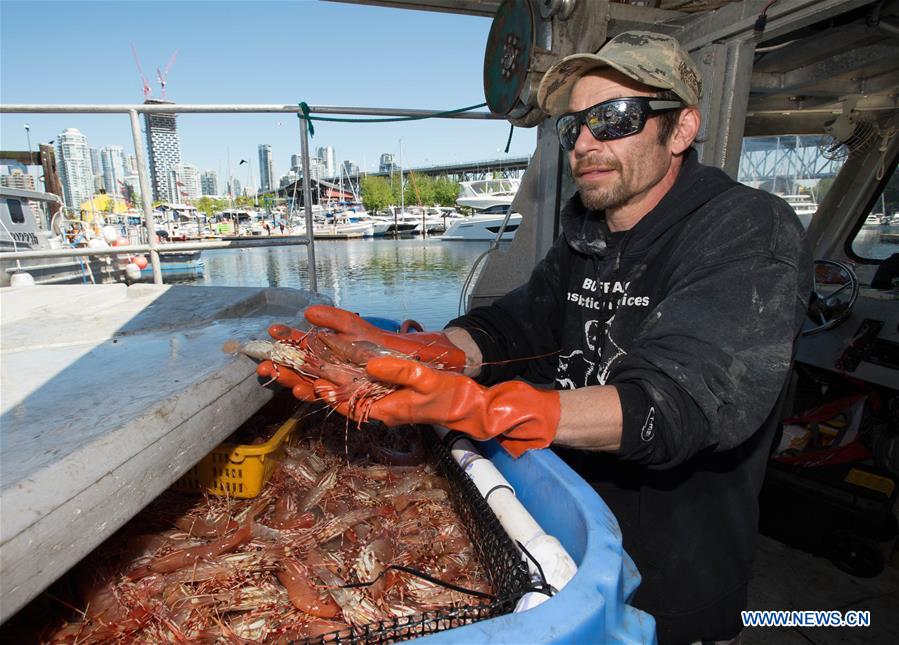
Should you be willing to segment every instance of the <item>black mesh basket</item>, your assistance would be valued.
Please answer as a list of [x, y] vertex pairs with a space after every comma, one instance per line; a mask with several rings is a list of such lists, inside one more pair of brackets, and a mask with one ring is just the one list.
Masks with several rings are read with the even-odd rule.
[[489, 578], [494, 591], [492, 600], [451, 608], [425, 611], [417, 614], [352, 627], [298, 642], [313, 644], [322, 643], [339, 643], [368, 644], [389, 643], [423, 636], [510, 613], [519, 599], [530, 587], [528, 569], [518, 550], [474, 484], [454, 459], [432, 430], [428, 429], [422, 434], [436, 456], [441, 473], [451, 484], [450, 498], [475, 548], [478, 557]]

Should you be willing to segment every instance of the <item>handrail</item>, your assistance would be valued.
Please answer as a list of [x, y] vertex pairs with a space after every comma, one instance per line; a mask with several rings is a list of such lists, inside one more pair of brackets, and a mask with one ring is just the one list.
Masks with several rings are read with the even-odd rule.
[[[0, 113], [127, 113], [133, 111], [140, 113], [294, 113], [301, 114], [302, 110], [298, 105], [259, 104], [160, 104], [0, 104]], [[449, 114], [443, 111], [401, 108], [381, 108], [338, 106], [310, 106], [308, 112], [323, 114], [341, 114], [363, 116], [396, 116], [498, 120], [506, 117], [483, 111], [474, 111]]]
[[[81, 247], [61, 249], [50, 249], [8, 252], [3, 254], [3, 258], [16, 259], [29, 259], [45, 257], [62, 257], [94, 255], [98, 256], [109, 255], [127, 255], [135, 253], [145, 253], [151, 251], [151, 246], [147, 244], [133, 244], [133, 245], [109, 247]], [[221, 241], [168, 243], [153, 247], [159, 252], [164, 253], [197, 250], [231, 248], [243, 248], [263, 246], [305, 245], [310, 244], [308, 236], [298, 239], [294, 238], [290, 242], [262, 244], [249, 241], [227, 240]], [[269, 238], [251, 238], [275, 241], [279, 238]]]
[[[134, 143], [142, 199], [143, 221], [149, 244], [104, 248], [52, 249], [40, 251], [22, 251], [4, 255], [12, 259], [69, 256], [88, 256], [125, 254], [131, 252], [149, 252], [155, 284], [163, 284], [159, 254], [161, 247], [168, 251], [258, 246], [258, 243], [226, 242], [214, 242], [158, 245], [155, 236], [149, 177], [142, 143], [138, 114], [179, 113], [296, 113], [301, 120], [306, 120], [298, 103], [285, 105], [271, 104], [198, 104], [146, 103], [138, 104], [0, 104], [0, 113], [121, 113], [129, 115]], [[489, 112], [473, 111], [448, 113], [441, 111], [399, 108], [380, 108], [337, 106], [306, 106], [309, 113], [358, 115], [363, 116], [403, 116], [425, 118], [482, 119], [500, 119], [504, 117]], [[301, 148], [303, 160], [304, 206], [307, 232], [313, 230], [311, 207], [311, 184], [309, 176], [309, 161], [308, 128], [301, 127]], [[307, 235], [306, 240], [289, 242], [307, 245], [308, 267], [311, 291], [317, 292], [317, 279], [315, 267], [314, 235]]]

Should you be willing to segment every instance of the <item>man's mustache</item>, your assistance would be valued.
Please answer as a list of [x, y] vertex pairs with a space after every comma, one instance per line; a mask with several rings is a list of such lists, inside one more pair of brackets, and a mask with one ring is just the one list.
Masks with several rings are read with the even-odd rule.
[[575, 176], [577, 176], [586, 170], [591, 169], [614, 170], [621, 170], [620, 162], [615, 157], [605, 157], [596, 153], [592, 153], [580, 158], [576, 159], [572, 169]]

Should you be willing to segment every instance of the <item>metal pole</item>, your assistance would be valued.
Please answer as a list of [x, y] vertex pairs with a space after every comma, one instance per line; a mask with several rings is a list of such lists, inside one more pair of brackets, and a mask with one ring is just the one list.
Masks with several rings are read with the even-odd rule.
[[27, 143], [28, 147], [29, 163], [31, 163], [32, 147], [30, 137], [30, 124], [24, 124], [24, 128], [26, 133]]
[[311, 292], [317, 292], [317, 281], [315, 259], [313, 223], [311, 205], [311, 188], [308, 131], [308, 121], [301, 116], [301, 149], [303, 169], [303, 185], [304, 207], [306, 227], [306, 236], [308, 240], [307, 249], [307, 261], [309, 269], [310, 288]]
[[142, 199], [142, 205], [144, 224], [148, 237], [148, 243], [153, 274], [154, 285], [163, 285], [161, 268], [155, 233], [155, 228], [152, 213], [152, 204], [150, 190], [150, 185], [147, 168], [145, 161], [141, 137], [141, 133], [138, 115], [136, 110], [132, 109], [129, 113], [134, 144], [135, 153]]

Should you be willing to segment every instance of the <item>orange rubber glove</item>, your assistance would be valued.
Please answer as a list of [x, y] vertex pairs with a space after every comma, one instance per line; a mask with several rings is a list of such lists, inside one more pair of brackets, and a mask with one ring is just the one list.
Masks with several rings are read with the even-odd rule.
[[385, 331], [369, 323], [357, 314], [341, 309], [323, 305], [313, 305], [306, 310], [305, 317], [311, 324], [331, 329], [348, 337], [349, 340], [365, 340], [399, 352], [421, 361], [446, 369], [459, 372], [465, 367], [466, 359], [465, 352], [449, 341], [445, 334], [437, 332], [394, 333]]
[[[399, 386], [398, 390], [375, 402], [368, 411], [370, 417], [391, 426], [420, 423], [439, 424], [465, 433], [478, 440], [485, 440], [496, 437], [504, 448], [516, 458], [528, 450], [547, 447], [555, 436], [560, 417], [559, 391], [539, 389], [520, 381], [509, 381], [487, 388], [460, 374], [431, 369], [421, 363], [389, 357], [369, 360], [366, 370], [372, 378]], [[316, 391], [325, 401], [333, 384], [320, 379], [315, 384]], [[337, 411], [348, 416], [350, 411], [345, 403], [336, 406]]]

